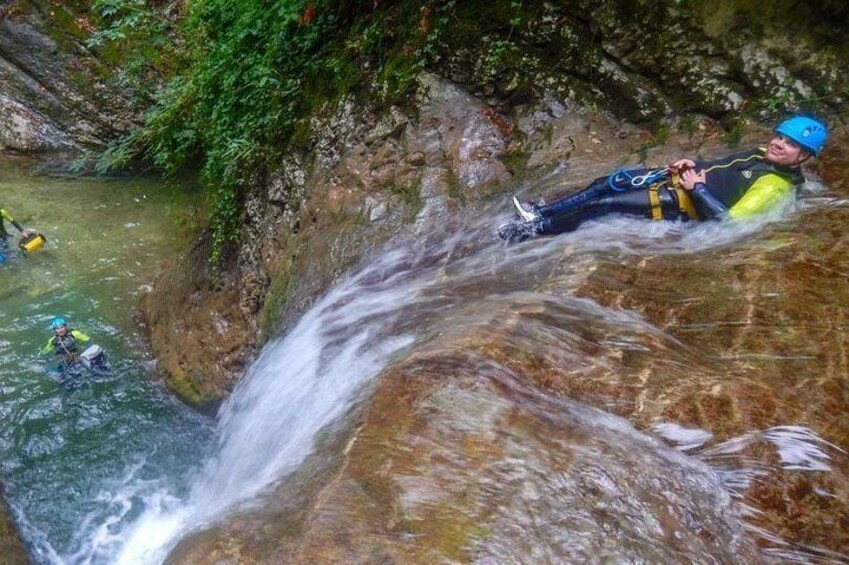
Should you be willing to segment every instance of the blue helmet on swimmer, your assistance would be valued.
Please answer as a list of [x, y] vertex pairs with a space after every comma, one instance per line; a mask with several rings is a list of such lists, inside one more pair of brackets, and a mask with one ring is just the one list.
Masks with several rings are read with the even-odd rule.
[[55, 316], [51, 322], [51, 326], [53, 330], [59, 329], [60, 327], [67, 326], [67, 321], [64, 317], [60, 316]]
[[802, 148], [818, 156], [827, 138], [828, 133], [825, 124], [812, 118], [804, 116], [795, 116], [780, 123], [775, 129], [776, 132], [799, 144]]

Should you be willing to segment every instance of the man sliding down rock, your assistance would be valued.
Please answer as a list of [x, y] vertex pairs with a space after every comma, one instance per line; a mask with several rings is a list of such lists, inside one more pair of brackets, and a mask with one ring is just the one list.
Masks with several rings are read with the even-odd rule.
[[657, 220], [675, 220], [744, 219], [777, 209], [795, 197], [796, 190], [804, 181], [800, 166], [811, 157], [819, 154], [827, 138], [827, 127], [822, 123], [809, 117], [795, 116], [779, 124], [767, 146], [733, 154], [715, 161], [699, 162], [688, 159], [681, 159], [663, 168], [622, 170], [597, 179], [584, 189], [547, 205], [541, 205], [513, 198], [513, 202], [521, 221], [504, 224], [498, 230], [499, 236], [509, 242], [517, 242], [543, 235], [553, 235], [574, 230], [584, 222], [610, 214], [620, 214]]

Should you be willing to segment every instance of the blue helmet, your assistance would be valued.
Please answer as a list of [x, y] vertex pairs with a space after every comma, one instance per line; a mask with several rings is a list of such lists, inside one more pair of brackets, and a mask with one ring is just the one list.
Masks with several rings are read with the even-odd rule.
[[54, 317], [51, 323], [52, 329], [56, 330], [57, 329], [63, 326], [67, 326], [67, 322], [65, 318], [60, 316], [56, 316], [58, 317]]
[[822, 123], [809, 117], [801, 116], [796, 116], [784, 121], [775, 128], [776, 132], [785, 136], [800, 145], [801, 147], [817, 156], [827, 138], [827, 127]]

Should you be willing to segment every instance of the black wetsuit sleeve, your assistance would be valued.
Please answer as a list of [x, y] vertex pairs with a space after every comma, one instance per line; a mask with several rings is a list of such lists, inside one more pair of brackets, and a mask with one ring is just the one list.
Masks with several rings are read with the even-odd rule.
[[728, 215], [728, 208], [708, 191], [704, 183], [697, 183], [691, 193], [694, 200], [701, 213], [705, 219], [721, 219]]
[[11, 222], [14, 227], [20, 232], [23, 232], [23, 228], [21, 225], [21, 224], [14, 220], [11, 221]]

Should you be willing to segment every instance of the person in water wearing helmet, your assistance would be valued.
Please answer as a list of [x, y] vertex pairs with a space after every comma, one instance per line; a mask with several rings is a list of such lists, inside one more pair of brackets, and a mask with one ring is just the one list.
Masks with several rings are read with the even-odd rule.
[[69, 328], [67, 321], [64, 317], [58, 316], [53, 318], [51, 325], [54, 332], [41, 352], [47, 354], [52, 353], [56, 355], [60, 362], [60, 367], [67, 367], [75, 361], [83, 346], [90, 341], [90, 337], [79, 330]]
[[797, 116], [780, 123], [767, 146], [738, 153], [713, 161], [696, 161], [684, 158], [664, 168], [624, 170], [595, 180], [585, 189], [546, 205], [542, 205], [513, 198], [513, 203], [522, 221], [502, 225], [498, 231], [500, 237], [510, 242], [517, 242], [541, 235], [552, 235], [575, 230], [581, 223], [609, 214], [622, 214], [658, 220], [677, 220], [742, 219], [776, 209], [795, 195], [795, 189], [805, 181], [799, 166], [813, 156], [818, 156], [827, 138], [827, 127], [822, 123], [809, 117]]
[[21, 234], [25, 238], [34, 233], [30, 230], [24, 229], [9, 213], [6, 209], [0, 207], [0, 249], [5, 248], [7, 244], [6, 240], [9, 236], [5, 226], [5, 221], [7, 221], [13, 225]]

